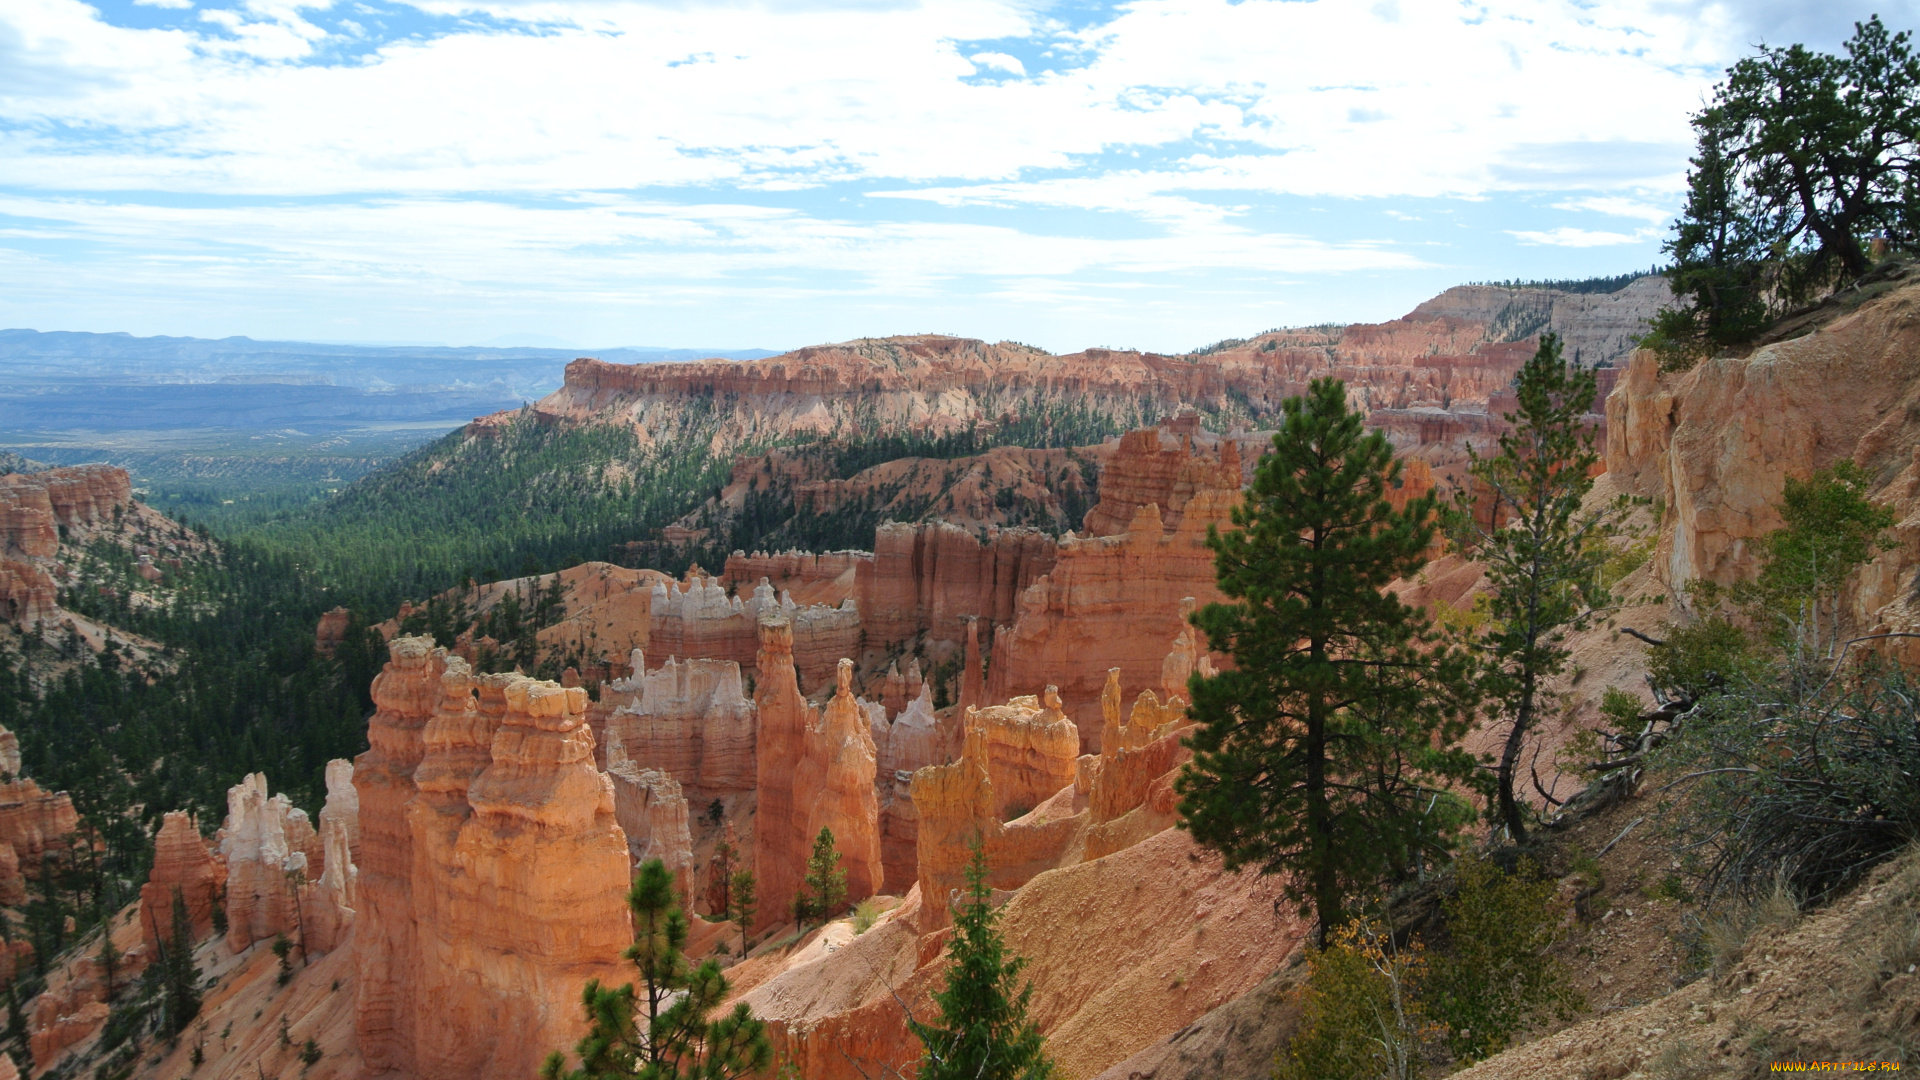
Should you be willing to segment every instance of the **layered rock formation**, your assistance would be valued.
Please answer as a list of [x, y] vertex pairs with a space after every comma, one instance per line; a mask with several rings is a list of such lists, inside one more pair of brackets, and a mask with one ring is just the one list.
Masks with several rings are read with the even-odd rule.
[[756, 760], [757, 819], [755, 832], [754, 863], [760, 903], [754, 931], [785, 922], [802, 885], [804, 862], [813, 837], [805, 829], [809, 807], [808, 793], [798, 789], [794, 776], [798, 764], [808, 753], [808, 737], [817, 720], [817, 711], [801, 696], [793, 665], [791, 624], [775, 615], [760, 623], [755, 702], [758, 721]]
[[876, 785], [878, 754], [871, 732], [877, 709], [854, 697], [851, 686], [853, 662], [842, 658], [837, 669], [836, 693], [821, 714], [818, 727], [809, 733], [809, 753], [796, 768], [796, 791], [813, 802], [807, 813], [807, 835], [810, 841], [824, 829], [832, 829], [846, 875], [847, 901], [851, 903], [884, 890], [884, 876]]
[[911, 779], [918, 768], [947, 761], [946, 741], [932, 706], [931, 687], [921, 684], [914, 698], [887, 720], [883, 710], [873, 710], [872, 736], [878, 753], [877, 772], [882, 858], [888, 888], [897, 892], [917, 878], [918, 816], [911, 798]]
[[739, 664], [726, 660], [678, 660], [671, 658], [657, 669], [647, 672], [645, 655], [637, 649], [632, 655], [633, 677], [609, 683], [593, 713], [606, 709], [605, 730], [608, 767], [617, 759], [666, 772], [680, 785], [688, 802], [697, 807], [753, 790], [756, 784], [756, 713], [753, 701], [745, 697]]
[[195, 941], [213, 932], [213, 913], [224, 880], [224, 867], [215, 860], [191, 815], [183, 811], [168, 811], [154, 841], [155, 853], [148, 879], [141, 889], [140, 916], [142, 939], [150, 955], [157, 955], [159, 942], [173, 943], [173, 897], [177, 893], [186, 905]]
[[1076, 725], [1061, 712], [1057, 687], [1047, 686], [1043, 697], [1014, 697], [1005, 705], [965, 710], [965, 756], [984, 763], [992, 783], [991, 813], [1002, 820], [1020, 816], [1075, 782], [1081, 740]]
[[[1230, 874], [1179, 830], [1168, 830], [1105, 859], [1046, 869], [1005, 900], [999, 925], [1011, 951], [1030, 960], [1021, 978], [1034, 984], [1029, 1008], [1063, 1077], [1086, 1078], [1184, 1029], [1209, 1011], [1251, 990], [1298, 945], [1310, 928], [1282, 903], [1281, 880], [1248, 872]], [[797, 964], [743, 998], [768, 1024], [777, 1051], [811, 1080], [854, 1080], [909, 1072], [921, 1049], [906, 1027], [905, 1008], [924, 1018], [948, 970], [939, 937], [914, 934], [912, 920], [925, 909], [911, 901], [894, 918], [816, 958]]]
[[584, 721], [585, 691], [517, 677], [503, 686], [506, 708], [492, 739], [490, 764], [474, 779], [466, 794], [473, 813], [460, 829], [446, 874], [447, 918], [421, 926], [417, 1007], [436, 1015], [436, 1023], [420, 1023], [412, 1068], [420, 1077], [520, 1078], [535, 1070], [550, 1049], [571, 1045], [583, 1025], [578, 1009], [580, 989], [590, 977], [612, 980], [623, 974], [617, 958], [633, 936], [624, 896], [629, 879], [628, 847], [614, 816], [612, 784], [594, 768], [591, 735]]
[[679, 404], [692, 397], [717, 402], [718, 453], [730, 452], [748, 438], [804, 434], [843, 436], [915, 429], [943, 435], [1013, 415], [1044, 415], [1049, 405], [1071, 405], [1118, 419], [1134, 417], [1143, 408], [1166, 414], [1184, 403], [1228, 414], [1238, 409], [1264, 416], [1318, 375], [1340, 376], [1373, 410], [1427, 410], [1440, 420], [1457, 413], [1485, 417], [1488, 397], [1504, 387], [1535, 334], [1551, 329], [1584, 364], [1601, 367], [1624, 355], [1653, 312], [1669, 300], [1662, 279], [1646, 278], [1614, 294], [1568, 294], [1552, 290], [1473, 286], [1452, 289], [1391, 323], [1277, 331], [1180, 358], [1099, 348], [1058, 357], [1023, 345], [921, 335], [813, 346], [760, 361], [622, 365], [584, 359], [569, 365], [562, 388], [533, 406], [549, 422], [611, 418], [632, 426], [648, 441], [678, 431], [686, 422]]
[[[1251, 438], [1244, 468], [1242, 439], [1214, 436], [1201, 430], [1198, 415], [1189, 411], [1168, 419], [1159, 426], [1131, 431], [1122, 436], [1100, 479], [1100, 500], [1086, 516], [1082, 532], [1088, 536], [1111, 536], [1127, 530], [1137, 512], [1150, 503], [1159, 507], [1163, 526], [1178, 529], [1188, 503], [1201, 491], [1238, 491], [1250, 477], [1251, 462], [1263, 449], [1258, 438]], [[1203, 449], [1201, 442], [1214, 444]]]
[[[1239, 492], [1209, 489], [1188, 500], [1179, 530], [1165, 530], [1155, 503], [1137, 510], [1125, 534], [1064, 540], [1056, 567], [1022, 594], [1018, 619], [995, 636], [987, 695], [997, 701], [1056, 682], [1068, 717], [1096, 717], [1107, 669], [1119, 667], [1123, 681], [1133, 685], [1159, 686], [1168, 643], [1185, 630], [1182, 599], [1193, 598], [1202, 604], [1218, 600], [1212, 554], [1203, 544], [1208, 524], [1225, 524]], [[1080, 725], [1084, 753], [1099, 751], [1100, 725]]]
[[316, 651], [325, 656], [332, 656], [335, 650], [344, 639], [351, 623], [351, 613], [346, 607], [337, 607], [322, 614], [316, 628]]
[[25, 874], [38, 868], [48, 847], [62, 845], [78, 826], [78, 816], [68, 792], [45, 792], [36, 782], [21, 775], [21, 757], [16, 734], [0, 726], [0, 903], [18, 903], [26, 900]]
[[968, 739], [969, 752], [950, 764], [924, 767], [914, 774], [908, 791], [917, 816], [916, 886], [923, 901], [918, 912], [920, 932], [929, 934], [951, 924], [951, 904], [964, 884], [972, 845], [982, 845], [990, 870], [988, 880], [995, 889], [1016, 889], [1041, 872], [1074, 860], [1072, 853], [1081, 845], [1087, 822], [1081, 793], [1071, 785], [1014, 823], [1006, 823], [995, 807], [1003, 805], [982, 754], [987, 745], [982, 738]]
[[362, 1056], [372, 1072], [407, 1069], [413, 1065], [416, 933], [412, 896], [413, 840], [406, 809], [417, 791], [413, 776], [425, 753], [424, 730], [434, 711], [447, 658], [425, 637], [398, 637], [389, 642], [390, 661], [373, 683], [372, 696], [377, 709], [369, 722], [369, 749], [355, 760], [354, 783], [360, 799], [361, 851], [355, 958], [358, 991], [355, 1028]]
[[992, 626], [1012, 622], [1020, 593], [1054, 566], [1056, 545], [1051, 537], [1032, 529], [998, 530], [983, 542], [977, 533], [943, 522], [914, 525], [887, 523], [875, 531], [873, 556], [856, 567], [857, 596], [869, 647], [892, 647], [925, 632], [930, 644], [956, 645], [963, 641], [967, 618], [985, 618]]
[[[1755, 541], [1782, 524], [1776, 508], [1787, 480], [1850, 459], [1871, 478], [1869, 496], [1894, 508], [1896, 548], [1882, 553], [1857, 576], [1845, 599], [1849, 631], [1860, 634], [1910, 631], [1920, 626], [1920, 605], [1912, 599], [1920, 554], [1920, 336], [1920, 286], [1906, 285], [1809, 334], [1759, 348], [1751, 357], [1707, 359], [1686, 373], [1661, 375], [1652, 353], [1637, 352], [1608, 403], [1607, 470], [1614, 486], [1626, 493], [1654, 498], [1664, 509], [1653, 564], [1658, 581], [1677, 600], [1695, 578], [1727, 584], [1751, 576], [1758, 568]], [[1911, 660], [1920, 657], [1910, 641], [1895, 640], [1895, 650]]]
[[370, 725], [371, 749], [356, 762], [355, 780], [362, 802], [362, 848], [369, 867], [360, 883], [355, 955], [361, 986], [356, 1028], [369, 1068], [402, 1070], [423, 1078], [525, 1076], [549, 1049], [571, 1045], [579, 1030], [578, 995], [587, 978], [618, 976], [617, 957], [632, 936], [623, 900], [629, 864], [625, 838], [615, 820], [613, 786], [595, 766], [584, 690], [512, 675], [473, 676], [464, 661], [431, 647], [430, 639], [402, 637], [391, 643], [392, 660], [375, 683], [376, 714]]
[[801, 698], [793, 670], [791, 625], [776, 614], [762, 622], [756, 701], [760, 724], [758, 752], [758, 809], [755, 838], [755, 871], [759, 878], [760, 927], [785, 921], [800, 890], [813, 841], [823, 827], [832, 830], [846, 876], [849, 903], [882, 890], [885, 881], [876, 780], [878, 753], [871, 730], [875, 719], [867, 704], [851, 694], [852, 662], [844, 658], [837, 667], [835, 697], [820, 711]]
[[[333, 759], [327, 763], [324, 773], [326, 792], [325, 801], [319, 816], [319, 831], [324, 845], [330, 827], [337, 827], [343, 832], [353, 863], [358, 864], [360, 848], [359, 815], [359, 795], [354, 783], [354, 763], [346, 759]], [[332, 864], [333, 856], [329, 848], [325, 856], [328, 864]]]
[[650, 859], [659, 859], [675, 879], [682, 904], [689, 911], [694, 910], [694, 901], [705, 892], [704, 874], [696, 874], [689, 825], [688, 804], [680, 784], [662, 770], [641, 767], [629, 760], [614, 760], [606, 772], [612, 782], [616, 820], [622, 828], [634, 867]]
[[299, 943], [301, 935], [301, 900], [318, 856], [317, 836], [304, 811], [293, 807], [286, 795], [269, 795], [265, 774], [254, 772], [228, 790], [228, 815], [220, 835], [220, 853], [227, 870], [225, 893], [228, 947], [237, 954], [257, 942], [283, 935]]
[[796, 604], [788, 593], [777, 597], [770, 583], [763, 579], [750, 596], [729, 595], [719, 581], [692, 574], [682, 587], [659, 582], [652, 588], [650, 646], [655, 655], [696, 657], [744, 664], [752, 662], [758, 651], [758, 624], [762, 618], [777, 613], [791, 626], [796, 669], [804, 686], [818, 687], [831, 678], [837, 659], [859, 652], [861, 620], [857, 604], [850, 598], [837, 606]]
[[15, 473], [0, 475], [0, 621], [25, 626], [54, 617], [58, 592], [49, 571], [61, 547], [62, 530], [80, 533], [75, 540], [134, 508], [130, 478], [124, 469], [100, 464], [46, 470], [29, 474]]

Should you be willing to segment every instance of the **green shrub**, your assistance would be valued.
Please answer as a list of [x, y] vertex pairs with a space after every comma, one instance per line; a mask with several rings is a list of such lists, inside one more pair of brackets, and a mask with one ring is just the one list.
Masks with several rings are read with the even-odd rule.
[[1302, 1018], [1295, 1037], [1277, 1054], [1274, 1080], [1410, 1080], [1421, 1075], [1422, 1053], [1435, 1031], [1420, 1007], [1414, 990], [1426, 975], [1424, 953], [1417, 942], [1406, 948], [1396, 948], [1387, 929], [1369, 920], [1359, 920], [1333, 932], [1326, 946], [1309, 955], [1309, 976], [1297, 994]]
[[1564, 967], [1548, 950], [1565, 935], [1566, 910], [1553, 880], [1542, 875], [1531, 860], [1522, 858], [1513, 873], [1505, 873], [1490, 860], [1478, 855], [1461, 858], [1455, 865], [1456, 895], [1443, 902], [1449, 945], [1434, 956], [1423, 994], [1431, 1017], [1445, 1028], [1446, 1045], [1459, 1061], [1476, 1061], [1500, 1052], [1526, 1025], [1549, 1016], [1565, 1019], [1583, 1005], [1569, 984]]

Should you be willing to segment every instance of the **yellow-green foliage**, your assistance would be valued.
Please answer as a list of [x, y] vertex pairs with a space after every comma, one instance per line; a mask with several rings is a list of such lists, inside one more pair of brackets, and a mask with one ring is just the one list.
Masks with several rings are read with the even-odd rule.
[[1645, 564], [1653, 554], [1657, 539], [1655, 535], [1648, 535], [1639, 539], [1630, 541], [1613, 548], [1599, 570], [1602, 587], [1610, 588]]
[[854, 912], [853, 923], [856, 935], [861, 934], [872, 928], [881, 912], [878, 904], [872, 897], [858, 902]]
[[1428, 1013], [1446, 1028], [1446, 1044], [1458, 1061], [1476, 1061], [1501, 1051], [1523, 1027], [1547, 1016], [1568, 1017], [1582, 1006], [1558, 958], [1547, 952], [1565, 933], [1565, 905], [1556, 898], [1556, 882], [1539, 874], [1531, 860], [1521, 860], [1514, 873], [1505, 873], [1483, 856], [1469, 856], [1455, 864], [1457, 894], [1443, 903], [1450, 946], [1433, 958], [1429, 977], [1422, 989]]
[[1475, 597], [1471, 605], [1455, 605], [1443, 600], [1435, 600], [1429, 608], [1429, 612], [1435, 623], [1452, 630], [1470, 635], [1475, 634], [1487, 626], [1489, 618], [1487, 597], [1484, 593]]
[[1298, 995], [1303, 1017], [1297, 1034], [1277, 1056], [1274, 1080], [1408, 1080], [1421, 1074], [1421, 1048], [1432, 1039], [1433, 1028], [1423, 1015], [1412, 990], [1426, 974], [1425, 957], [1419, 943], [1397, 950], [1383, 927], [1364, 919], [1333, 932], [1326, 946], [1309, 956], [1310, 975]]

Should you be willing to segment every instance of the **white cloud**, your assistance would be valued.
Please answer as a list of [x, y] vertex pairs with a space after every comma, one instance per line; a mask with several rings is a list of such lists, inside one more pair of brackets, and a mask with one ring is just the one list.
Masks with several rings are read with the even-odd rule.
[[1576, 248], [1611, 246], [1641, 243], [1659, 235], [1660, 229], [1643, 229], [1630, 234], [1614, 232], [1588, 230], [1571, 227], [1562, 227], [1544, 231], [1508, 230], [1509, 234], [1528, 244]]
[[1671, 221], [1675, 215], [1672, 208], [1625, 196], [1606, 196], [1602, 197], [1584, 197], [1555, 203], [1553, 208], [1570, 211], [1590, 211], [1610, 216], [1640, 219], [1663, 226]]
[[[10, 95], [0, 108], [18, 129], [0, 149], [0, 182], [37, 187], [274, 193], [576, 189], [776, 181], [809, 184], [843, 179], [1001, 181], [1031, 170], [1065, 170], [1115, 149], [1233, 145], [1195, 178], [1293, 194], [1465, 195], [1518, 188], [1675, 184], [1689, 137], [1684, 114], [1730, 49], [1709, 35], [1713, 13], [1681, 20], [1651, 0], [1598, 15], [1571, 1], [1512, 1], [1476, 25], [1447, 5], [1404, 5], [1390, 22], [1346, 5], [1214, 0], [1138, 0], [1086, 30], [1064, 31], [1014, 0], [869, 7], [419, 1], [420, 9], [512, 20], [508, 27], [472, 27], [421, 40], [391, 40], [362, 64], [302, 64], [325, 34], [305, 13], [326, 4], [258, 0], [205, 12], [211, 33], [110, 27], [77, 0], [20, 0], [0, 14], [51, 66], [79, 71], [131, 47], [123, 78], [59, 93]], [[1014, 38], [1077, 48], [1079, 65], [1010, 81], [970, 82], [977, 69], [1025, 74], [1018, 58], [995, 50], [962, 55], [955, 42]], [[1542, 161], [1541, 137], [1592, 152]], [[77, 124], [96, 135], [85, 149], [63, 144], [57, 132]], [[1659, 149], [1621, 159], [1606, 148], [1623, 141]], [[1325, 42], [1365, 40], [1365, 57]]]
[[139, 6], [145, 6], [168, 9], [191, 9], [194, 5], [192, 0], [133, 0], [133, 3]]
[[[1174, 275], [1388, 274], [1464, 264], [1470, 243], [1568, 248], [1645, 244], [1662, 230], [1684, 178], [1689, 112], [1756, 33], [1752, 15], [1720, 0], [1485, 0], [1477, 5], [1206, 0], [1129, 0], [1077, 11], [1071, 27], [1036, 0], [443, 0], [209, 0], [164, 28], [121, 27], [82, 0], [6, 0], [0, 21], [0, 290], [157, 290], [303, 288], [425, 308], [443, 297], [520, 296], [547, 302], [738, 307], [744, 297], [932, 296], [969, 275], [1006, 302], [1052, 296], [1097, 309], [1151, 274], [1170, 310], [1183, 303]], [[1419, 207], [1368, 207], [1363, 228], [1409, 238], [1368, 244], [1338, 236], [1343, 207], [1356, 199], [1423, 200]], [[1508, 199], [1530, 215], [1500, 231], [1436, 203]], [[1457, 221], [1460, 244], [1433, 240], [1432, 223]], [[1275, 207], [1311, 208], [1280, 224]]]
[[973, 54], [967, 58], [977, 66], [1018, 76], [1026, 75], [1025, 65], [1017, 58], [1001, 52], [982, 52]]

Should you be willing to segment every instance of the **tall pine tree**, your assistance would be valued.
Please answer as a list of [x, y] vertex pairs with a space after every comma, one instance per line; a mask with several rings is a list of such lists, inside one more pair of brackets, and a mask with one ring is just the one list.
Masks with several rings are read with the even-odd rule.
[[1525, 821], [1514, 790], [1522, 749], [1539, 720], [1547, 682], [1562, 671], [1570, 654], [1566, 641], [1571, 633], [1586, 629], [1611, 596], [1598, 571], [1610, 552], [1604, 541], [1615, 515], [1610, 508], [1581, 509], [1593, 482], [1588, 470], [1598, 461], [1587, 416], [1596, 395], [1596, 378], [1591, 370], [1574, 368], [1565, 361], [1558, 337], [1548, 333], [1513, 380], [1519, 407], [1504, 417], [1511, 428], [1500, 437], [1498, 455], [1471, 460], [1472, 488], [1459, 494], [1453, 518], [1456, 538], [1486, 567], [1490, 615], [1480, 643], [1487, 653], [1490, 695], [1508, 729], [1497, 767], [1496, 818], [1515, 841], [1525, 837]]
[[1210, 604], [1193, 615], [1213, 649], [1233, 657], [1230, 669], [1190, 680], [1193, 762], [1178, 782], [1182, 823], [1199, 842], [1220, 852], [1228, 865], [1289, 873], [1293, 895], [1317, 915], [1322, 933], [1346, 920], [1348, 895], [1405, 871], [1448, 842], [1432, 813], [1437, 792], [1472, 777], [1473, 759], [1455, 745], [1464, 734], [1473, 685], [1466, 656], [1434, 640], [1424, 615], [1385, 590], [1388, 583], [1421, 567], [1434, 532], [1435, 498], [1423, 494], [1395, 511], [1387, 493], [1399, 480], [1399, 467], [1384, 436], [1364, 430], [1362, 413], [1349, 409], [1343, 382], [1315, 379], [1306, 395], [1284, 402], [1284, 420], [1228, 532], [1209, 532], [1219, 585], [1229, 602]]
[[997, 925], [999, 914], [991, 905], [983, 845], [975, 841], [966, 875], [968, 900], [956, 914], [949, 950], [950, 964], [944, 989], [932, 995], [941, 1015], [935, 1024], [909, 1019], [909, 1027], [924, 1046], [917, 1080], [1049, 1080], [1056, 1072], [1044, 1049], [1044, 1039], [1027, 1013], [1033, 985], [1019, 985], [1019, 976], [1027, 961], [1009, 955]]

